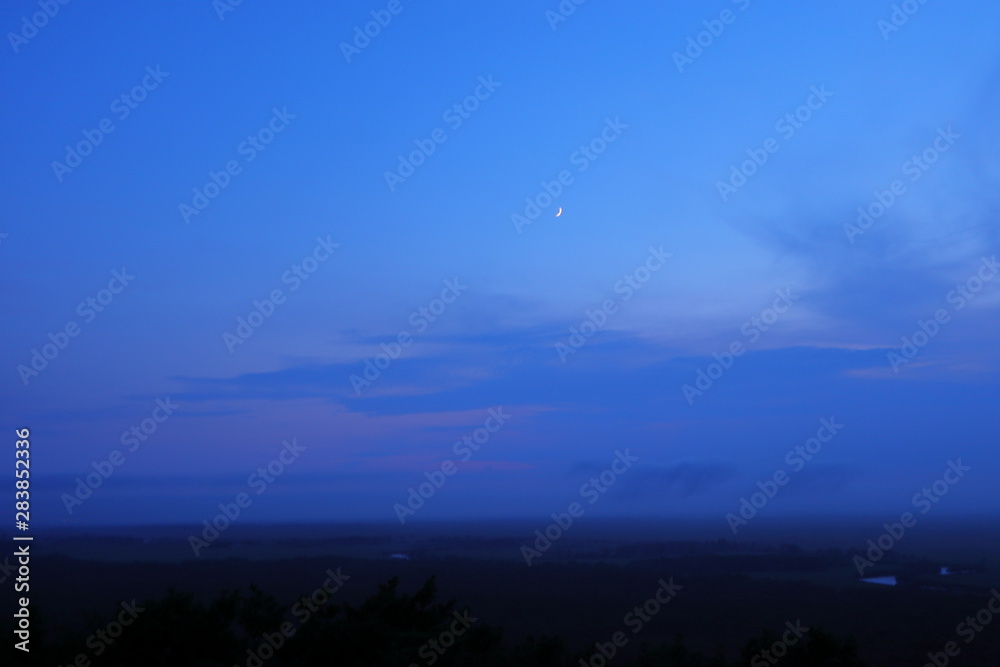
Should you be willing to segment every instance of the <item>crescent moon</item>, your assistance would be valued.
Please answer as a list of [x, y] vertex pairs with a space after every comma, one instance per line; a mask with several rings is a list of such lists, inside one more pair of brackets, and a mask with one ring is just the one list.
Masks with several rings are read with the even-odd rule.
[[555, 217], [560, 217], [563, 211], [562, 207], [560, 207]]

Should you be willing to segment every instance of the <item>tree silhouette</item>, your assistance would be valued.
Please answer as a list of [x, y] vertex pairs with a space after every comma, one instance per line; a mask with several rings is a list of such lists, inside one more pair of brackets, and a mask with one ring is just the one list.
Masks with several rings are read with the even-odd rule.
[[[593, 656], [592, 645], [571, 653], [560, 637], [529, 637], [512, 647], [504, 642], [502, 629], [480, 620], [452, 600], [437, 603], [436, 579], [432, 576], [412, 595], [400, 591], [396, 576], [378, 587], [374, 594], [359, 605], [329, 603], [313, 607], [307, 615], [294, 604], [284, 607], [269, 595], [252, 585], [247, 593], [225, 591], [206, 604], [191, 594], [171, 589], [163, 599], [143, 602], [137, 618], [96, 657], [85, 645], [86, 637], [67, 636], [31, 656], [32, 664], [71, 664], [75, 655], [88, 649], [95, 667], [131, 667], [136, 665], [200, 667], [310, 667], [332, 665], [347, 667], [473, 667], [575, 667]], [[731, 667], [770, 663], [760, 658], [760, 651], [770, 649], [779, 638], [768, 631], [746, 643], [737, 662], [730, 663], [720, 654], [710, 657], [689, 650], [679, 635], [671, 645], [641, 646], [631, 662], [616, 656], [615, 664], [638, 667]], [[854, 640], [842, 641], [815, 627], [779, 658], [781, 667], [862, 667]], [[109, 618], [88, 617], [86, 627], [105, 627]]]

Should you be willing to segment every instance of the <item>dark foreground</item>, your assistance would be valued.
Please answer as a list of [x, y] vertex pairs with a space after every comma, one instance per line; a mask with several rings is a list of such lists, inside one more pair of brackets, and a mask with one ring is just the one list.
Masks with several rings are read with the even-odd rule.
[[855, 556], [866, 557], [864, 541], [854, 549], [727, 541], [599, 538], [582, 534], [564, 537], [528, 566], [519, 551], [528, 536], [422, 535], [389, 538], [370, 529], [304, 537], [271, 529], [231, 534], [194, 559], [163, 534], [73, 535], [49, 539], [50, 550], [32, 561], [32, 638], [30, 655], [15, 652], [16, 664], [101, 666], [134, 665], [310, 666], [315, 665], [637, 665], [718, 666], [742, 665], [919, 666], [927, 664], [994, 667], [1000, 663], [1000, 614], [1000, 579], [994, 554], [943, 563], [929, 553], [907, 554], [899, 545], [866, 569], [865, 576], [895, 576], [895, 587], [859, 582]]

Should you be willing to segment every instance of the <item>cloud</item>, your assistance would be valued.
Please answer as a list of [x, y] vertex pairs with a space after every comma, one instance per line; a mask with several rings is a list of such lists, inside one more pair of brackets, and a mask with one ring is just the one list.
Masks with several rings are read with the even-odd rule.
[[791, 480], [782, 491], [782, 496], [807, 496], [840, 494], [852, 483], [861, 477], [862, 473], [856, 466], [840, 464], [824, 464], [820, 462], [811, 463], [800, 471], [791, 475]]
[[686, 498], [707, 493], [733, 478], [736, 468], [733, 464], [713, 461], [683, 460], [666, 466], [644, 466], [629, 473], [628, 483], [624, 485], [620, 493], [621, 500], [652, 500], [658, 498]]

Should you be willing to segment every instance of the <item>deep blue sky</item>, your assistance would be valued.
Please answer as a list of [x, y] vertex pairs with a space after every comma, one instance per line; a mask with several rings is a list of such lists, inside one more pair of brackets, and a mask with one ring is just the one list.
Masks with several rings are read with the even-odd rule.
[[[894, 519], [957, 458], [973, 468], [932, 511], [938, 514], [996, 512], [999, 280], [986, 280], [973, 300], [948, 296], [998, 252], [1000, 7], [991, 2], [927, 3], [897, 31], [884, 31], [892, 3], [586, 2], [553, 29], [546, 15], [557, 0], [509, 3], [401, 2], [402, 11], [348, 63], [340, 46], [388, 3], [242, 3], [220, 19], [211, 1], [66, 4], [27, 41], [4, 45], [4, 214], [2, 222], [4, 430], [32, 428], [35, 519], [53, 525], [160, 522], [198, 523], [248, 487], [247, 478], [293, 438], [307, 450], [249, 507], [243, 521], [395, 519], [391, 507], [453, 454], [452, 444], [481, 426], [494, 406], [512, 416], [413, 518], [545, 517], [579, 499], [579, 486], [627, 447], [640, 460], [588, 511], [591, 515], [705, 516], [727, 531], [722, 516], [786, 464], [784, 457], [831, 417], [846, 425], [764, 510], [769, 516], [860, 513]], [[68, 514], [60, 497], [117, 448], [126, 460], [86, 502]], [[403, 330], [414, 336], [399, 358], [358, 394], [349, 379]], [[276, 288], [287, 300], [231, 353], [222, 337]], [[617, 302], [605, 325], [563, 363], [555, 345], [611, 297]], [[682, 389], [735, 341], [747, 349], [709, 390], [689, 403]], [[912, 360], [894, 370], [887, 355], [941, 308], [948, 319]], [[178, 208], [232, 159], [240, 170], [204, 210], [186, 222]], [[448, 139], [393, 191], [384, 175], [439, 127]], [[778, 151], [724, 202], [717, 183], [771, 138]], [[520, 234], [510, 218], [565, 169], [573, 180]], [[80, 331], [27, 385], [18, 369], [71, 320]], [[58, 178], [52, 165], [107, 117], [115, 127], [76, 168]], [[119, 439], [166, 398], [181, 406], [133, 453]], [[727, 8], [734, 20], [681, 73], [673, 56]], [[852, 235], [843, 228], [897, 179], [906, 190], [866, 232]], [[296, 290], [285, 272], [314, 252], [318, 237], [340, 245]], [[122, 267], [135, 278], [93, 320], [79, 304], [98, 294]], [[646, 263], [651, 247], [672, 255], [630, 299], [619, 281]], [[251, 162], [243, 142], [273, 121], [275, 109], [294, 116]], [[766, 332], [743, 326], [775, 302], [777, 289], [798, 297]], [[424, 329], [419, 314], [454, 279], [466, 288]], [[124, 119], [117, 100], [159, 68], [162, 79]], [[18, 31], [39, 5], [18, 0], [0, 9], [3, 32]], [[484, 98], [459, 126], [444, 113], [478, 89]], [[602, 134], [615, 140], [583, 170], [578, 149]], [[816, 108], [794, 133], [775, 123], [810, 100]], [[924, 172], [906, 163], [942, 137], [938, 160]]]

